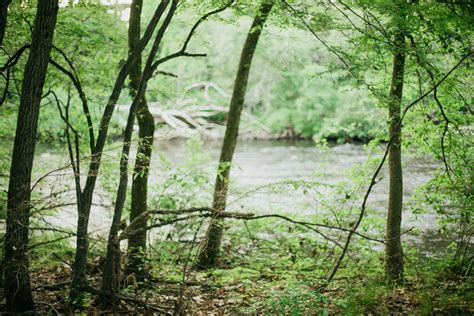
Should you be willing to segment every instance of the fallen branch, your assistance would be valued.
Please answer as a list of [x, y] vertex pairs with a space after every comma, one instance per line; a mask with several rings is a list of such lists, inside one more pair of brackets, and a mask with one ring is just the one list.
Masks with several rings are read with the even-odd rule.
[[72, 282], [70, 281], [64, 281], [60, 282], [51, 284], [42, 284], [33, 288], [32, 287], [32, 291], [45, 290], [57, 290], [62, 288], [65, 286], [70, 284]]
[[[195, 218], [208, 218], [213, 216], [213, 210], [209, 207], [203, 207], [199, 208], [193, 208], [178, 210], [165, 209], [157, 210], [152, 210], [146, 213], [146, 218], [150, 215], [174, 215], [193, 214], [187, 216], [174, 218], [167, 220], [160, 220], [160, 222], [144, 227], [135, 228], [135, 223], [138, 221], [135, 220], [123, 231], [120, 237], [120, 241], [126, 239], [130, 234], [138, 231], [149, 230], [170, 225]], [[303, 226], [321, 235], [325, 238], [335, 243], [332, 239], [323, 234], [318, 230], [315, 227], [325, 228], [331, 230], [337, 230], [345, 232], [351, 232], [352, 229], [339, 226], [317, 223], [296, 220], [286, 216], [278, 214], [272, 214], [256, 215], [253, 213], [229, 212], [222, 212], [218, 215], [223, 218], [226, 218], [242, 220], [255, 220], [267, 218], [278, 218], [294, 224]], [[356, 232], [354, 234], [362, 238], [372, 241], [385, 244], [389, 239], [379, 239]], [[406, 234], [414, 228], [410, 228], [402, 233], [400, 236]]]
[[158, 305], [145, 302], [139, 299], [127, 296], [117, 294], [101, 290], [93, 287], [87, 284], [84, 288], [87, 292], [104, 297], [109, 297], [107, 298], [113, 297], [118, 300], [134, 303], [142, 306], [147, 310], [158, 312], [164, 314], [171, 314], [174, 309], [173, 307], [163, 306]]

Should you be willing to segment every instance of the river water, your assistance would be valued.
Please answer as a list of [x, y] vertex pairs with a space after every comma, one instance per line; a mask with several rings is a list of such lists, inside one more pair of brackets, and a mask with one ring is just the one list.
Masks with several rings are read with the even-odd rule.
[[[351, 173], [365, 165], [369, 157], [366, 146], [354, 144], [336, 145], [323, 149], [310, 142], [266, 141], [240, 141], [237, 146], [232, 167], [230, 192], [228, 203], [228, 210], [248, 211], [259, 214], [264, 213], [278, 213], [297, 217], [302, 215], [314, 222], [321, 222], [321, 215], [328, 213], [327, 208], [331, 206], [338, 211], [339, 196], [331, 186], [342, 182], [342, 190], [351, 183]], [[429, 255], [445, 248], [451, 242], [438, 233], [438, 227], [435, 214], [431, 211], [421, 215], [413, 215], [416, 204], [413, 200], [415, 189], [430, 180], [435, 170], [441, 167], [439, 163], [424, 157], [405, 152], [403, 161], [404, 169], [404, 205], [403, 230], [413, 229], [413, 231], [403, 236], [404, 241], [414, 245], [422, 255]], [[368, 216], [376, 217], [382, 224], [386, 216], [386, 208], [388, 196], [388, 186], [387, 171], [385, 167], [380, 174], [381, 179], [374, 188], [368, 200]], [[181, 140], [158, 143], [156, 150], [163, 153], [171, 161], [179, 162], [185, 160], [189, 154]], [[256, 188], [288, 180], [303, 180], [317, 183], [305, 195], [301, 189], [294, 190], [290, 187], [282, 190], [262, 189], [247, 195]], [[210, 172], [211, 178], [215, 173], [215, 164], [219, 157], [221, 141], [204, 142], [203, 149], [208, 154], [211, 165]], [[362, 197], [367, 188], [366, 183], [357, 190], [360, 197], [353, 202], [351, 216], [357, 216]], [[382, 157], [383, 147], [373, 150], [372, 158]], [[383, 229], [379, 229], [372, 232], [378, 239], [383, 239]], [[373, 164], [368, 167], [365, 179], [372, 174], [376, 166]], [[153, 160], [157, 166], [157, 156]]]
[[[361, 198], [365, 192], [367, 182], [357, 186], [350, 182], [350, 173], [366, 164], [369, 156], [366, 146], [354, 144], [339, 145], [322, 148], [316, 146], [311, 142], [263, 141], [240, 141], [236, 149], [231, 174], [230, 194], [228, 200], [228, 210], [257, 213], [258, 214], [275, 213], [298, 217], [302, 216], [314, 222], [320, 222], [323, 213], [328, 217], [329, 211], [340, 210], [341, 194], [358, 195], [353, 202], [350, 198], [344, 207], [353, 206], [349, 216], [357, 216]], [[412, 231], [403, 236], [403, 240], [417, 247], [421, 254], [428, 255], [446, 247], [449, 241], [437, 232], [436, 216], [431, 212], [415, 216], [412, 211], [416, 205], [413, 201], [415, 189], [429, 180], [440, 164], [429, 159], [405, 152], [403, 161], [404, 167], [404, 206], [403, 229]], [[210, 206], [214, 178], [221, 145], [221, 141], [205, 141], [199, 150], [195, 146], [189, 149], [184, 140], [162, 141], [155, 142], [150, 181], [151, 190], [158, 190], [172, 174], [179, 173], [174, 168], [194, 160], [199, 160], [195, 168], [205, 175], [209, 181], [208, 185], [194, 196], [200, 196], [200, 206]], [[103, 168], [91, 215], [91, 231], [106, 236], [112, 213], [112, 196], [100, 184], [106, 172]], [[386, 215], [388, 184], [386, 169], [383, 169], [378, 182], [370, 196], [367, 207], [369, 216], [382, 223]], [[64, 228], [73, 228], [76, 224], [77, 216], [74, 206], [60, 207], [58, 212], [47, 216], [47, 221]], [[65, 165], [68, 156], [44, 149], [39, 152], [35, 163], [53, 169]], [[69, 170], [54, 177], [54, 182], [55, 190], [48, 188], [48, 192], [60, 189], [66, 191], [72, 189], [71, 174]], [[312, 183], [306, 191], [299, 185], [296, 189], [291, 185], [279, 189], [267, 186], [273, 183], [280, 183], [287, 180], [300, 181], [308, 181]], [[383, 229], [380, 224], [376, 229], [367, 232], [376, 238], [383, 239]], [[105, 160], [117, 160], [118, 146], [116, 151], [108, 151]], [[63, 200], [73, 201], [75, 195], [71, 192], [63, 194]], [[367, 179], [377, 165], [373, 164], [368, 169], [367, 175], [361, 178]], [[375, 149], [374, 157], [381, 157], [383, 148]], [[111, 169], [106, 177], [117, 176], [117, 170]], [[189, 158], [197, 152], [201, 153], [198, 158]], [[168, 168], [164, 167], [164, 159], [169, 163]], [[340, 191], [334, 187], [340, 183]], [[194, 190], [191, 186], [182, 190]]]

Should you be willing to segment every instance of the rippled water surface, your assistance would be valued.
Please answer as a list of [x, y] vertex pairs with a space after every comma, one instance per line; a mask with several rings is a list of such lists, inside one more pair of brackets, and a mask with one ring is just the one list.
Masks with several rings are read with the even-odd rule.
[[[324, 206], [311, 194], [304, 195], [300, 190], [286, 190], [275, 192], [263, 189], [244, 197], [241, 195], [258, 187], [287, 180], [301, 180], [322, 182], [321, 186], [316, 186], [316, 191], [330, 201], [334, 190], [325, 186], [351, 180], [349, 174], [353, 169], [365, 164], [369, 157], [365, 146], [354, 144], [337, 145], [322, 149], [309, 142], [263, 141], [240, 141], [236, 149], [231, 175], [231, 189], [228, 201], [230, 210], [241, 210], [259, 213], [314, 214], [316, 219], [318, 213]], [[403, 228], [423, 232], [416, 235], [410, 233], [404, 236], [405, 241], [416, 244], [420, 251], [427, 254], [447, 246], [449, 241], [438, 233], [435, 214], [431, 213], [415, 216], [411, 211], [416, 206], [412, 198], [415, 189], [429, 180], [436, 169], [440, 167], [439, 163], [429, 159], [405, 152], [403, 160], [404, 168], [404, 199], [405, 205], [403, 221]], [[386, 167], [380, 174], [381, 179], [373, 189], [368, 202], [368, 208], [374, 211], [370, 216], [378, 216], [383, 220], [386, 215], [386, 207], [388, 195], [388, 183]], [[157, 149], [172, 161], [183, 161], [187, 154], [182, 141], [170, 141], [157, 144]], [[204, 143], [204, 150], [209, 153], [211, 163], [215, 165], [219, 157], [221, 142], [214, 141]], [[360, 205], [360, 198], [354, 204], [354, 213], [356, 214]], [[372, 157], [381, 157], [383, 148], [379, 148]], [[154, 157], [154, 164], [159, 165], [158, 159]], [[365, 193], [366, 188], [362, 187], [361, 194]], [[375, 164], [369, 170], [375, 170]]]
[[[231, 174], [231, 187], [228, 202], [228, 210], [261, 213], [282, 213], [290, 215], [299, 215], [314, 216], [316, 222], [323, 209], [327, 211], [326, 203], [334, 204], [337, 198], [331, 185], [350, 180], [349, 174], [354, 168], [364, 165], [369, 158], [365, 146], [353, 144], [337, 145], [322, 149], [309, 142], [263, 141], [240, 141], [236, 149]], [[422, 232], [416, 236], [410, 233], [403, 237], [405, 241], [415, 244], [423, 253], [428, 254], [435, 250], [444, 248], [450, 242], [438, 234], [434, 213], [430, 213], [414, 216], [412, 212], [414, 205], [412, 198], [415, 189], [428, 181], [439, 164], [429, 159], [404, 152], [404, 199], [405, 205], [403, 221], [403, 229], [409, 229], [413, 227]], [[156, 141], [152, 162], [151, 183], [163, 183], [164, 179], [163, 165], [160, 154], [173, 164], [180, 165], [189, 158], [189, 152], [186, 148], [184, 139], [173, 141]], [[100, 185], [100, 180], [91, 217], [91, 231], [107, 231], [111, 215], [111, 198]], [[386, 168], [380, 174], [381, 179], [374, 188], [368, 201], [369, 216], [377, 216], [382, 221], [386, 215], [388, 185]], [[207, 196], [210, 204], [212, 186], [221, 145], [221, 141], [206, 141], [203, 145], [203, 151], [206, 155], [204, 169], [210, 180], [209, 190], [202, 195]], [[289, 188], [279, 191], [271, 190], [264, 185], [281, 182], [287, 180], [301, 180], [318, 182], [309, 194], [304, 194], [302, 190]], [[75, 207], [61, 208], [59, 213], [49, 218], [56, 226], [75, 226], [76, 214]], [[67, 156], [44, 151], [39, 153], [35, 163], [48, 164], [52, 167], [67, 163]], [[361, 199], [356, 199], [353, 205], [353, 217], [357, 214]], [[112, 160], [117, 156], [113, 151], [108, 153], [106, 159]], [[383, 148], [375, 152], [374, 157], [381, 157]], [[383, 238], [383, 232], [376, 230], [377, 238]], [[63, 180], [63, 184], [72, 187], [69, 181]], [[361, 197], [366, 188], [362, 187], [360, 193]], [[71, 193], [69, 199], [73, 200], [75, 196]], [[373, 164], [370, 170], [376, 170]]]

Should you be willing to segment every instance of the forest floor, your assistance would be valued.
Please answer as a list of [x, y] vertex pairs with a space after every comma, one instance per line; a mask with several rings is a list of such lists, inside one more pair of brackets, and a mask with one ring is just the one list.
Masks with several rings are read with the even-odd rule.
[[[457, 315], [474, 315], [473, 286], [472, 277], [466, 279], [408, 280], [402, 285], [396, 286], [381, 285], [380, 281], [350, 277], [340, 277], [324, 290], [318, 290], [317, 282], [307, 282], [301, 275], [290, 279], [278, 272], [274, 274], [262, 274], [249, 268], [237, 267], [229, 267], [205, 272], [194, 272], [190, 274], [186, 289], [176, 280], [157, 279], [143, 284], [139, 292], [136, 282], [129, 278], [124, 281], [125, 288], [123, 292], [124, 300], [116, 307], [115, 312], [130, 314], [173, 314], [179, 305], [183, 314], [201, 315], [242, 314], [279, 314], [300, 315], [357, 314], [380, 315], [388, 314]], [[32, 274], [32, 284], [39, 314], [61, 314], [70, 312], [67, 302], [68, 288], [72, 269], [65, 263], [58, 263], [38, 270]], [[97, 257], [89, 266], [90, 284], [96, 287], [100, 287], [100, 272], [103, 258]], [[82, 312], [94, 314], [99, 312], [97, 299], [87, 295]], [[297, 271], [288, 271], [289, 275]]]

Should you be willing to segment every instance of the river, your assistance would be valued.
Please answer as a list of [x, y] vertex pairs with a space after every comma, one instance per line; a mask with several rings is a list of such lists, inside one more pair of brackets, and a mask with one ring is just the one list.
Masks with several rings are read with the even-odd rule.
[[[258, 213], [277, 213], [292, 216], [307, 216], [317, 222], [323, 213], [328, 216], [328, 208], [334, 210], [339, 202], [344, 200], [333, 186], [345, 182], [349, 185], [351, 171], [364, 165], [369, 157], [366, 146], [354, 144], [335, 145], [324, 148], [316, 147], [313, 142], [261, 141], [240, 141], [237, 146], [232, 167], [230, 193], [228, 200], [228, 210]], [[403, 230], [415, 229], [402, 237], [404, 241], [417, 247], [421, 254], [428, 255], [445, 248], [450, 242], [439, 233], [435, 215], [431, 212], [415, 216], [412, 210], [416, 205], [412, 200], [415, 189], [429, 180], [436, 169], [440, 167], [439, 163], [424, 157], [405, 152], [403, 161], [404, 167], [404, 209]], [[175, 167], [184, 165], [190, 161], [197, 160], [198, 164], [194, 168], [205, 175], [209, 181], [204, 192], [197, 193], [200, 199], [201, 206], [209, 205], [212, 194], [212, 186], [221, 145], [221, 141], [207, 141], [202, 144], [201, 150], [189, 149], [184, 140], [155, 141], [150, 180], [151, 190], [161, 190], [160, 186], [173, 174], [177, 173]], [[91, 232], [106, 235], [112, 213], [112, 194], [106, 192], [100, 184], [104, 176], [103, 169], [91, 215]], [[381, 179], [374, 188], [368, 202], [368, 216], [375, 216], [379, 222], [385, 219], [388, 187], [387, 172], [384, 168], [380, 174]], [[54, 174], [39, 187], [43, 193], [61, 190], [69, 192], [62, 194], [62, 200], [73, 201], [75, 196], [72, 191], [71, 172], [67, 170]], [[44, 146], [39, 150], [35, 164], [51, 170], [67, 164], [67, 156]], [[74, 206], [60, 207], [57, 213], [47, 215], [46, 220], [54, 225], [64, 228], [73, 228], [76, 224], [76, 212]], [[309, 181], [314, 184], [307, 190], [286, 186], [281, 189], [269, 188], [268, 185], [288, 180], [301, 181]], [[361, 198], [357, 197], [353, 202], [350, 198], [352, 209], [349, 216], [356, 216], [360, 205]], [[116, 161], [119, 147], [119, 143], [116, 150], [109, 151], [105, 157], [106, 161]], [[362, 196], [366, 189], [365, 184], [355, 191], [352, 184], [352, 190], [341, 190]], [[383, 239], [383, 230], [379, 228], [370, 232], [375, 238]], [[118, 171], [112, 168], [106, 177], [117, 176]], [[381, 157], [383, 148], [379, 147], [375, 152], [375, 157]], [[199, 158], [189, 158], [197, 153], [192, 150], [200, 152]], [[168, 168], [164, 168], [163, 158], [169, 163]], [[374, 164], [367, 169], [371, 172], [376, 169]]]

